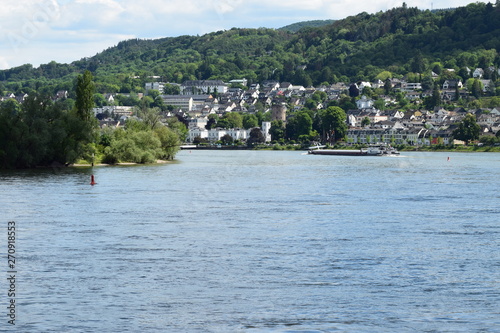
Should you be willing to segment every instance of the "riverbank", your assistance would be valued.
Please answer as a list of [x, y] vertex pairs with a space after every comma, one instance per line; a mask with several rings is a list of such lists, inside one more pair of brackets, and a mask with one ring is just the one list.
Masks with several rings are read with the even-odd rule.
[[123, 162], [112, 164], [101, 163], [97, 163], [93, 165], [90, 163], [81, 163], [83, 162], [67, 165], [70, 167], [94, 167], [115, 166], [128, 166], [139, 165], [164, 164], [173, 163], [176, 161], [158, 160], [154, 163], [145, 164], [143, 163], [127, 162]]
[[426, 152], [500, 152], [500, 147], [484, 146], [457, 146], [453, 148], [446, 147], [432, 146], [426, 146], [424, 147], [412, 147], [398, 148], [399, 151], [403, 151]]
[[[451, 147], [435, 145], [431, 146], [422, 146], [418, 147], [412, 146], [397, 146], [393, 146], [399, 150], [397, 151], [428, 152], [500, 152], [500, 146], [459, 146]], [[259, 145], [254, 147], [240, 146], [203, 146], [190, 148], [189, 150], [265, 150], [288, 151], [307, 151], [308, 147], [295, 144], [296, 145], [291, 144], [287, 145]], [[357, 149], [365, 147], [363, 146], [345, 146], [333, 146], [329, 149]]]

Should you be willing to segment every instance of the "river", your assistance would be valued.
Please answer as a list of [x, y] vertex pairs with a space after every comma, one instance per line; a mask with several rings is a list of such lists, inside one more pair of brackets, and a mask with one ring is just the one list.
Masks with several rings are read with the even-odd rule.
[[[313, 156], [291, 151], [192, 151], [180, 151], [174, 163], [159, 165], [55, 169], [0, 172], [0, 198], [3, 234], [0, 249], [7, 254], [7, 222], [16, 222], [16, 326], [8, 324], [8, 298], [2, 296], [0, 328], [20, 332], [347, 332], [500, 332], [500, 153], [404, 153], [398, 157]], [[0, 285], [2, 295], [8, 294], [7, 278]], [[8, 277], [7, 259], [4, 254], [3, 270]], [[90, 174], [95, 174], [96, 186], [90, 186]]]

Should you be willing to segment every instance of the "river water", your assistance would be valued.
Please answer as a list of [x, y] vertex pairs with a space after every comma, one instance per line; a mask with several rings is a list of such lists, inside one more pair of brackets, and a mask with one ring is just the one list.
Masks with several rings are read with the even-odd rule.
[[[500, 154], [474, 153], [404, 153], [398, 157], [309, 156], [301, 152], [277, 151], [180, 151], [174, 163], [162, 165], [58, 169], [0, 172], [0, 199], [3, 230], [2, 253], [7, 253], [7, 221], [16, 222], [16, 327], [7, 323], [7, 285], [5, 277], [0, 284], [2, 297], [0, 330], [24, 332], [360, 332], [500, 332]], [[97, 185], [88, 185], [93, 172]], [[7, 274], [7, 260], [4, 254], [3, 271]]]

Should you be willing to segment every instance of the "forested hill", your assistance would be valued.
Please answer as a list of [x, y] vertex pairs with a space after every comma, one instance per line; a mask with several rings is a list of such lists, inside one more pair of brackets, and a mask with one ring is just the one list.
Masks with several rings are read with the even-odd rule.
[[70, 84], [76, 75], [86, 69], [94, 73], [99, 92], [125, 92], [143, 89], [142, 83], [130, 80], [131, 76], [147, 77], [152, 75], [161, 76], [163, 81], [180, 82], [189, 79], [219, 79], [226, 80], [245, 77], [251, 82], [273, 79], [309, 86], [327, 82], [362, 80], [372, 80], [383, 71], [398, 74], [429, 71], [436, 61], [444, 68], [454, 68], [457, 73], [464, 68], [499, 66], [500, 34], [500, 5], [475, 3], [467, 6], [445, 11], [425, 11], [405, 6], [374, 14], [363, 13], [320, 27], [308, 27], [297, 32], [271, 29], [234, 29], [210, 33], [202, 36], [184, 36], [151, 40], [132, 40], [124, 41], [92, 57], [66, 64], [50, 63], [37, 68], [27, 65], [0, 72], [0, 78], [5, 90], [27, 90], [51, 84], [51, 89], [58, 89]]
[[331, 24], [335, 22], [335, 20], [314, 20], [310, 21], [306, 21], [294, 23], [283, 27], [277, 30], [281, 30], [291, 32], [297, 32], [301, 30], [306, 28], [317, 27], [322, 27]]

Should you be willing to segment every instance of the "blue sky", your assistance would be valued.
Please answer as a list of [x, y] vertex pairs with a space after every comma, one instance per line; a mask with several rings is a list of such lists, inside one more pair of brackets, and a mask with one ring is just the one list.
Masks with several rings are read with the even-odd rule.
[[[340, 19], [363, 12], [373, 13], [401, 6], [404, 1], [386, 0], [357, 1], [349, 0], [221, 0], [25, 0], [3, 0], [0, 14], [0, 70], [29, 63], [35, 66], [52, 61], [67, 63], [93, 55], [115, 45], [120, 41], [132, 38], [149, 38], [172, 37], [183, 35], [198, 35], [234, 27], [243, 28], [256, 28], [260, 27], [277, 28], [296, 22], [308, 20]], [[436, 0], [432, 1], [416, 0], [408, 0], [406, 5], [422, 9], [459, 7], [474, 2], [467, 0]]]

